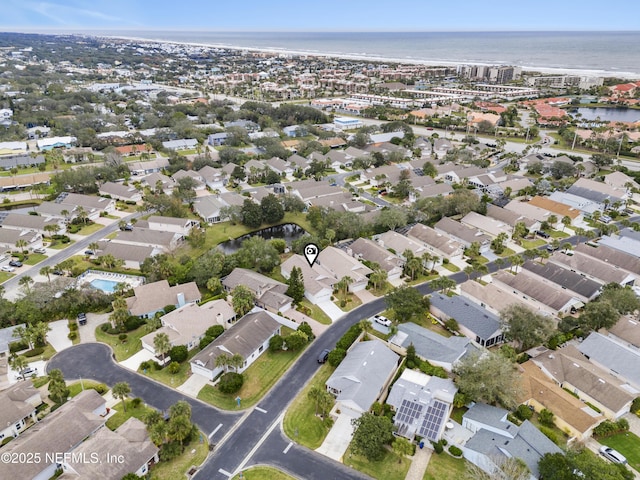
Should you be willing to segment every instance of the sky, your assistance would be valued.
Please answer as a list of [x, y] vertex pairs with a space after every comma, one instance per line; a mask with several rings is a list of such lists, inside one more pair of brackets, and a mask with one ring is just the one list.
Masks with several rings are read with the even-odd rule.
[[610, 0], [606, 2], [591, 0], [570, 1], [562, 0], [534, 0], [526, 2], [519, 0], [356, 0], [250, 0], [236, 1], [214, 0], [0, 0], [0, 30], [7, 31], [83, 30], [92, 28], [107, 29], [261, 31], [523, 31], [640, 30], [640, 2], [636, 0]]

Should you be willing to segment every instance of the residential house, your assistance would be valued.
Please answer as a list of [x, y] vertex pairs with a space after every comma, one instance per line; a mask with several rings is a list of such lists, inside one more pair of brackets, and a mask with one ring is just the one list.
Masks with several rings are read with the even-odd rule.
[[[510, 290], [508, 291], [491, 282], [483, 284], [475, 280], [469, 280], [459, 284], [460, 294], [477, 304], [498, 316], [507, 308], [513, 305], [517, 305], [523, 307], [536, 311], [535, 305], [528, 303]], [[549, 315], [548, 311], [537, 311], [542, 314]]]
[[12, 155], [10, 156], [4, 156], [0, 157], [0, 169], [7, 170], [14, 168], [25, 168], [33, 166], [35, 167], [41, 165], [45, 163], [45, 157], [42, 155], [33, 156], [29, 155]]
[[589, 245], [581, 243], [574, 247], [574, 252], [586, 255], [600, 262], [603, 262], [628, 272], [636, 277], [636, 279], [640, 279], [640, 257], [605, 245], [600, 242], [596, 248]]
[[33, 423], [38, 422], [36, 409], [42, 402], [40, 392], [35, 388], [31, 382], [19, 382], [12, 385], [7, 389], [0, 391], [0, 442], [10, 437], [17, 437], [21, 434]]
[[132, 175], [136, 176], [141, 175], [148, 175], [154, 173], [160, 173], [161, 171], [169, 166], [168, 158], [164, 157], [142, 162], [132, 162], [127, 164]]
[[39, 173], [27, 174], [16, 176], [0, 177], [0, 192], [10, 191], [24, 189], [38, 185], [50, 185], [50, 174], [45, 172], [41, 172]]
[[184, 237], [188, 236], [193, 228], [199, 228], [199, 222], [195, 220], [186, 218], [178, 218], [155, 215], [151, 215], [147, 220], [149, 229], [159, 231], [178, 233]]
[[287, 285], [260, 274], [251, 270], [240, 268], [235, 268], [229, 275], [222, 279], [222, 284], [226, 291], [230, 292], [239, 285], [245, 286], [252, 292], [257, 306], [264, 309], [275, 313], [280, 312], [286, 312], [291, 308], [293, 299], [286, 294], [288, 287]]
[[528, 177], [520, 177], [508, 176], [506, 180], [496, 182], [491, 189], [495, 196], [499, 196], [506, 195], [504, 196], [516, 195], [520, 195], [522, 191], [532, 186], [533, 182]]
[[604, 183], [609, 186], [619, 191], [624, 190], [628, 191], [632, 188], [640, 188], [640, 184], [639, 184], [631, 177], [620, 171], [615, 171], [603, 177]]
[[8, 357], [10, 352], [9, 344], [15, 342], [16, 338], [13, 336], [14, 330], [18, 327], [17, 326], [11, 326], [0, 329], [0, 358]]
[[522, 268], [538, 277], [539, 281], [546, 283], [551, 283], [557, 285], [563, 289], [571, 292], [584, 302], [590, 301], [600, 294], [603, 284], [587, 278], [579, 274], [561, 266], [550, 262], [543, 264], [529, 260], [524, 263]]
[[207, 141], [208, 145], [214, 146], [219, 146], [224, 145], [228, 137], [228, 133], [224, 132], [217, 132], [219, 133], [215, 133], [208, 135]]
[[52, 478], [59, 464], [52, 459], [62, 458], [81, 444], [88, 437], [106, 424], [103, 416], [107, 414], [105, 399], [94, 390], [90, 389], [83, 391], [35, 424], [24, 433], [3, 447], [3, 453], [16, 458], [41, 458], [41, 462], [26, 462], [4, 463], [0, 464], [0, 478], [13, 479], [27, 479], [44, 480]]
[[99, 248], [100, 256], [111, 255], [116, 259], [124, 261], [124, 268], [139, 270], [142, 264], [145, 260], [162, 252], [161, 250], [150, 246], [139, 246], [122, 244], [109, 241], [99, 241]]
[[[119, 480], [131, 472], [142, 478], [147, 475], [151, 466], [159, 461], [159, 449], [149, 438], [146, 425], [135, 417], [131, 417], [113, 432], [108, 428], [101, 428], [73, 451], [71, 455], [65, 457], [62, 466], [63, 473], [58, 479], [65, 480], [99, 478], [103, 480]], [[105, 468], [104, 462], [106, 458], [123, 460], [116, 462], [108, 462], [110, 468]], [[102, 461], [90, 461], [98, 453]]]
[[194, 183], [193, 189], [196, 191], [205, 190], [206, 185], [202, 177], [199, 173], [192, 170], [180, 170], [175, 173], [171, 177], [174, 182], [178, 185], [180, 179], [187, 177], [191, 178]]
[[137, 227], [130, 231], [118, 231], [115, 237], [110, 241], [127, 245], [148, 246], [165, 252], [173, 252], [182, 243], [183, 237], [177, 233], [153, 230], [145, 228]]
[[403, 259], [393, 254], [375, 242], [365, 238], [359, 238], [348, 247], [346, 252], [357, 258], [368, 262], [377, 263], [387, 274], [387, 281], [399, 280], [402, 275], [404, 263]]
[[583, 306], [584, 302], [577, 297], [574, 293], [564, 290], [557, 285], [540, 281], [538, 277], [523, 269], [520, 273], [513, 275], [506, 271], [498, 271], [493, 275], [492, 280], [502, 289], [511, 291], [515, 294], [521, 296], [524, 300], [534, 302], [538, 308], [545, 311], [554, 316], [568, 314]]
[[430, 298], [430, 310], [433, 315], [443, 323], [450, 319], [455, 319], [459, 327], [460, 332], [481, 346], [489, 347], [495, 344], [502, 343], [504, 338], [501, 327], [501, 319], [487, 310], [469, 301], [463, 297], [456, 295], [450, 297], [434, 291]]
[[433, 442], [439, 442], [453, 407], [453, 401], [457, 388], [452, 380], [432, 376], [407, 368], [393, 385], [387, 399], [387, 404], [392, 406], [395, 412], [394, 423], [396, 434], [412, 440], [417, 436]]
[[70, 207], [66, 205], [58, 203], [45, 201], [32, 209], [40, 216], [46, 219], [52, 219], [64, 222], [72, 221], [76, 217], [75, 212], [75, 207]]
[[146, 318], [152, 317], [158, 312], [163, 311], [164, 306], [172, 305], [178, 308], [190, 303], [198, 303], [201, 299], [201, 295], [195, 282], [190, 282], [173, 286], [169, 286], [168, 280], [161, 280], [159, 281], [134, 287], [134, 296], [130, 297], [126, 299], [128, 309], [130, 314], [136, 316]]
[[438, 173], [435, 178], [437, 180], [441, 180], [451, 184], [461, 184], [469, 178], [488, 173], [488, 170], [482, 168], [473, 166], [457, 165], [449, 163], [438, 165], [435, 166]]
[[78, 215], [79, 217], [80, 207], [89, 220], [96, 220], [102, 212], [109, 214], [115, 212], [116, 202], [114, 199], [110, 199], [103, 197], [99, 197], [73, 193], [63, 192], [56, 198], [55, 203], [63, 204], [68, 206], [67, 211], [75, 211], [77, 217]]
[[352, 346], [343, 360], [326, 382], [327, 391], [336, 397], [336, 408], [352, 417], [357, 418], [370, 409], [374, 402], [383, 401], [389, 386], [397, 369], [400, 357], [379, 340], [374, 339], [369, 341], [357, 342]]
[[254, 133], [260, 131], [260, 125], [250, 120], [236, 120], [232, 121], [224, 122], [225, 129], [233, 127], [240, 127], [245, 129], [249, 133]]
[[[635, 351], [640, 350], [640, 322], [631, 315], [625, 315], [612, 327], [607, 330], [607, 335], [612, 338], [618, 343]], [[2, 343], [0, 343], [0, 356], [2, 356]], [[2, 334], [0, 329], [0, 331], [0, 337]]]
[[[413, 190], [409, 193], [409, 202], [413, 203], [419, 198], [429, 198], [441, 196], [446, 196], [452, 193], [454, 190], [451, 185], [444, 183], [420, 182], [413, 180], [412, 183]], [[420, 177], [423, 179], [428, 177]]]
[[626, 187], [620, 188], [615, 188], [608, 184], [585, 178], [579, 178], [566, 192], [603, 204], [601, 210], [605, 210], [612, 208], [619, 210], [623, 210], [629, 195]]
[[43, 239], [43, 235], [35, 231], [0, 228], [0, 249], [15, 250], [17, 241], [23, 240], [28, 244], [24, 249], [32, 250], [36, 248], [41, 248], [43, 245], [42, 241]]
[[447, 235], [423, 224], [416, 224], [407, 231], [407, 238], [420, 242], [425, 245], [429, 253], [444, 259], [448, 259], [461, 258], [464, 252], [463, 244]]
[[339, 280], [346, 277], [350, 277], [352, 281], [349, 285], [349, 292], [356, 292], [365, 289], [368, 283], [368, 277], [373, 271], [359, 261], [342, 250], [329, 246], [320, 252], [317, 258], [316, 263], [332, 273], [334, 277]]
[[100, 186], [98, 194], [126, 202], [140, 202], [142, 199], [142, 194], [134, 185], [126, 186], [120, 183], [106, 182]]
[[233, 307], [224, 300], [220, 299], [200, 305], [194, 302], [185, 304], [174, 310], [164, 315], [160, 318], [162, 325], [159, 329], [142, 337], [141, 340], [143, 348], [158, 356], [158, 352], [155, 351], [154, 340], [157, 335], [161, 333], [166, 334], [172, 347], [180, 345], [186, 346], [188, 350], [198, 347], [208, 328], [216, 325], [220, 325], [226, 328], [235, 321], [236, 317]]
[[44, 138], [36, 140], [37, 148], [41, 151], [46, 151], [51, 150], [55, 148], [70, 148], [74, 146], [77, 141], [77, 138], [72, 136], [62, 136], [58, 137], [52, 137]]
[[168, 150], [176, 151], [185, 150], [192, 150], [197, 148], [198, 144], [197, 139], [177, 139], [179, 140], [174, 140], [162, 142], [163, 147]]
[[600, 261], [578, 252], [570, 252], [574, 255], [568, 255], [560, 251], [556, 251], [549, 259], [550, 262], [561, 265], [600, 283], [605, 284], [614, 282], [623, 285], [634, 285], [637, 277], [633, 274], [631, 274], [610, 264]]
[[0, 155], [4, 156], [5, 155], [17, 155], [26, 154], [27, 150], [27, 143], [22, 141], [10, 141], [6, 142], [0, 142]]
[[352, 166], [352, 161], [348, 155], [343, 151], [338, 151], [332, 150], [326, 154], [325, 158], [328, 163], [330, 168], [338, 169], [349, 168]]
[[553, 351], [548, 350], [531, 359], [542, 371], [546, 375], [563, 388], [575, 394], [581, 399], [594, 405], [607, 417], [616, 419], [628, 412], [633, 399], [638, 396], [638, 392], [623, 382], [592, 363], [572, 344]]
[[334, 194], [330, 195], [322, 196], [308, 200], [307, 205], [339, 211], [343, 211], [357, 213], [363, 213], [369, 211], [374, 211], [374, 207], [364, 203], [354, 197], [349, 193], [342, 190], [336, 190]]
[[[513, 200], [504, 206], [504, 209], [514, 212], [520, 215], [534, 220], [539, 223], [548, 222], [549, 217], [553, 215], [557, 216], [557, 222], [554, 224], [549, 224], [554, 228], [561, 224], [562, 217], [548, 210], [539, 207], [527, 202], [517, 200]], [[578, 210], [575, 211], [579, 214]]]
[[482, 231], [494, 238], [504, 233], [509, 239], [513, 228], [510, 225], [490, 217], [485, 216], [472, 211], [463, 217], [460, 221], [460, 223], [474, 229]]
[[266, 165], [272, 170], [278, 174], [282, 176], [290, 176], [294, 174], [295, 168], [283, 160], [277, 157], [273, 157], [266, 161]]
[[597, 211], [602, 212], [604, 207], [601, 203], [597, 202], [563, 191], [557, 190], [547, 197], [553, 201], [558, 202], [580, 211], [584, 215], [582, 216], [590, 217]]
[[301, 156], [294, 153], [295, 154], [287, 158], [287, 162], [295, 169], [305, 171], [310, 165], [311, 161]]
[[434, 229], [444, 235], [446, 235], [462, 244], [465, 248], [469, 248], [474, 242], [480, 246], [479, 251], [482, 253], [486, 252], [490, 249], [491, 237], [481, 232], [480, 230], [466, 226], [448, 217], [444, 217], [434, 225]]
[[[48, 235], [59, 233], [61, 234], [66, 232], [66, 226], [65, 222], [58, 219], [47, 218], [35, 215], [27, 215], [16, 213], [9, 213], [4, 217], [0, 219], [0, 223], [2, 229], [15, 230], [22, 232], [35, 232], [41, 235]], [[58, 229], [49, 233], [48, 228], [54, 228]], [[48, 227], [50, 225], [53, 227]]]
[[404, 252], [409, 250], [417, 257], [421, 257], [424, 253], [428, 253], [428, 246], [420, 241], [413, 239], [392, 230], [390, 230], [380, 235], [376, 235], [373, 237], [378, 244], [404, 259]]
[[221, 213], [223, 209], [230, 205], [222, 199], [219, 195], [207, 195], [209, 196], [197, 197], [194, 201], [193, 206], [194, 212], [200, 216], [206, 223], [212, 224], [221, 222], [223, 218]]
[[619, 231], [617, 235], [614, 234], [602, 237], [597, 244], [606, 246], [631, 255], [640, 256], [640, 242], [638, 238], [631, 234], [634, 231], [626, 229]]
[[564, 217], [569, 217], [573, 226], [583, 222], [584, 218], [581, 211], [568, 205], [552, 200], [548, 197], [534, 196], [528, 203], [534, 206], [550, 212], [557, 217], [558, 221], [561, 222]]
[[477, 352], [478, 350], [469, 338], [462, 336], [457, 336], [445, 337], [434, 332], [428, 329], [411, 322], [400, 323], [397, 328], [397, 333], [389, 340], [391, 344], [404, 349], [401, 353], [405, 354], [409, 345], [413, 345], [417, 356], [429, 362], [434, 365], [440, 366], [451, 373], [456, 363], [471, 352]]
[[436, 138], [433, 142], [433, 152], [437, 158], [443, 158], [449, 150], [453, 150], [453, 146], [451, 142], [445, 138]]
[[476, 404], [463, 415], [463, 426], [476, 433], [462, 447], [464, 457], [490, 475], [496, 475], [502, 462], [513, 457], [520, 459], [525, 463], [531, 473], [529, 479], [533, 480], [539, 477], [538, 463], [545, 454], [563, 453], [561, 449], [547, 437], [530, 422], [526, 420], [518, 427], [506, 419], [508, 411], [482, 404]]
[[555, 425], [570, 436], [569, 440], [586, 441], [592, 434], [593, 428], [603, 421], [604, 417], [583, 402], [567, 392], [542, 372], [531, 360], [519, 365], [522, 388], [519, 392], [518, 403], [527, 405], [539, 412], [544, 408], [554, 413], [554, 421]]
[[637, 367], [640, 361], [640, 351], [613, 336], [606, 336], [597, 332], [593, 332], [577, 346], [578, 350], [593, 364], [608, 372], [613, 376], [627, 383], [634, 390], [636, 394], [640, 393], [640, 371]]
[[115, 152], [116, 152], [122, 156], [133, 156], [140, 155], [144, 153], [150, 153], [152, 150], [152, 146], [145, 144], [132, 144], [128, 145], [124, 145], [120, 146], [114, 148]]
[[531, 231], [539, 230], [540, 226], [540, 222], [536, 220], [527, 217], [517, 212], [506, 209], [492, 204], [488, 204], [487, 209], [486, 216], [494, 219], [510, 226], [511, 230], [510, 235], [513, 231], [513, 229], [517, 223], [523, 223], [528, 230]]
[[228, 182], [229, 175], [225, 173], [222, 169], [217, 169], [208, 165], [206, 165], [197, 172], [201, 179], [209, 189], [214, 190], [219, 190], [225, 187]]
[[212, 380], [223, 371], [223, 367], [216, 365], [216, 359], [222, 355], [232, 356], [238, 354], [244, 359], [243, 365], [237, 369], [237, 373], [242, 373], [268, 349], [270, 338], [281, 333], [281, 324], [277, 316], [261, 309], [254, 309], [216, 339], [190, 360], [191, 372]]
[[303, 276], [305, 292], [305, 297], [314, 305], [324, 302], [330, 302], [334, 289], [335, 284], [341, 279], [336, 279], [332, 272], [317, 263], [311, 267], [303, 256], [295, 254], [290, 257], [281, 264], [281, 272], [284, 278], [289, 279], [294, 266], [300, 268]]
[[287, 126], [283, 128], [283, 133], [289, 137], [293, 138], [298, 137], [305, 137], [308, 133], [307, 128], [303, 125], [290, 125], [292, 126]]

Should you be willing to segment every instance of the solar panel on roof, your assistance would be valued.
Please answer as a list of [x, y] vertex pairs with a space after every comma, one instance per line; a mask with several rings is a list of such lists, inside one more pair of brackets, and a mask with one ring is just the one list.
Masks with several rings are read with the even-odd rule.
[[419, 435], [428, 438], [429, 440], [436, 441], [439, 432], [447, 411], [447, 405], [444, 403], [436, 400], [427, 410], [425, 417], [419, 430]]

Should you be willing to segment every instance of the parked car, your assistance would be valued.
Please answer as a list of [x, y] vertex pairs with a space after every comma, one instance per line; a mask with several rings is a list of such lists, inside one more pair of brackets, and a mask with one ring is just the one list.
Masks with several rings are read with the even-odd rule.
[[12, 272], [16, 269], [8, 265], [3, 265], [5, 266], [0, 267], [0, 270], [4, 272]]
[[80, 326], [81, 325], [86, 325], [87, 321], [86, 313], [82, 312], [77, 315], [77, 320]]
[[381, 315], [375, 315], [373, 320], [377, 323], [386, 327], [391, 327], [392, 323], [389, 319]]
[[24, 379], [28, 377], [36, 377], [37, 375], [37, 368], [34, 368], [28, 367], [26, 368], [20, 372], [20, 376]]
[[325, 349], [318, 355], [317, 362], [321, 364], [322, 364], [326, 362], [327, 361], [330, 350], [326, 349]]
[[53, 269], [53, 273], [54, 275], [63, 276], [64, 274], [64, 272], [63, 271], [59, 269], [55, 269], [54, 271]]
[[627, 459], [621, 454], [617, 451], [610, 447], [604, 446], [600, 446], [600, 454], [612, 462], [622, 464], [627, 464]]
[[543, 238], [549, 238], [550, 236], [551, 235], [541, 230], [537, 230], [539, 231], [536, 231], [536, 235], [537, 235]]
[[85, 250], [84, 254], [88, 256], [90, 256], [94, 255], [94, 251], [92, 250]]
[[19, 267], [23, 266], [23, 263], [17, 260], [11, 260], [9, 263], [10, 266], [15, 267]]
[[34, 253], [41, 254], [45, 254], [46, 252], [45, 248], [41, 247], [33, 250]]

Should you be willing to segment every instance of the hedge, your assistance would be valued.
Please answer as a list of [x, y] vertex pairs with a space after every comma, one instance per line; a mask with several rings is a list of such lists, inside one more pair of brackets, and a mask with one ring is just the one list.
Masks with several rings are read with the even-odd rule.
[[462, 450], [454, 445], [451, 445], [448, 450], [449, 450], [449, 453], [456, 457], [458, 457], [462, 456]]
[[355, 324], [350, 327], [336, 344], [336, 349], [348, 350], [349, 348], [355, 341], [360, 334], [362, 330], [359, 324]]
[[28, 351], [23, 354], [26, 357], [34, 357], [40, 355], [44, 352], [44, 348], [42, 347], [37, 347], [33, 349]]

